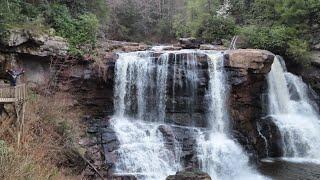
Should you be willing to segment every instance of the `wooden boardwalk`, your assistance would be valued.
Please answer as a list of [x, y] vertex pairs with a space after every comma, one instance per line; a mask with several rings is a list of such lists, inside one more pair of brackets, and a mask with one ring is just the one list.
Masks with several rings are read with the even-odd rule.
[[5, 104], [11, 104], [13, 105], [16, 117], [17, 127], [18, 125], [17, 142], [19, 147], [21, 139], [23, 132], [24, 120], [26, 104], [27, 91], [26, 84], [20, 84], [16, 86], [2, 85], [0, 85], [0, 104], [4, 105]]

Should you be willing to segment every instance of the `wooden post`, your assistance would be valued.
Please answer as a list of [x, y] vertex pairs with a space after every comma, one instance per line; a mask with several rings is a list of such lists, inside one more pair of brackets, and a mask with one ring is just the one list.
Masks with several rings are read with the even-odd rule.
[[17, 145], [19, 149], [20, 147], [21, 141], [24, 131], [24, 121], [26, 105], [26, 93], [27, 89], [25, 84], [21, 84], [14, 87], [10, 86], [2, 87], [0, 89], [0, 103], [9, 103], [13, 105], [16, 117], [17, 133]]

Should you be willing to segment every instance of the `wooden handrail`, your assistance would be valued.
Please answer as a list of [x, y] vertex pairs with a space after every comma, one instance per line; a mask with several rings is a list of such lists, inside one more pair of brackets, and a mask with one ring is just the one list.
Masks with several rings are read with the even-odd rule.
[[0, 87], [0, 103], [1, 101], [2, 100], [9, 101], [11, 99], [15, 101], [19, 101], [27, 99], [26, 98], [26, 84], [20, 84], [16, 86], [4, 86]]

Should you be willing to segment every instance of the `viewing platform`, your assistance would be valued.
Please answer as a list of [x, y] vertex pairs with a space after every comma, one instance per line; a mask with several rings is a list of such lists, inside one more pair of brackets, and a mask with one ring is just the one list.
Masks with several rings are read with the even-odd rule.
[[9, 119], [11, 119], [15, 118], [16, 120], [18, 129], [17, 134], [17, 141], [18, 147], [20, 146], [20, 142], [22, 137], [24, 126], [24, 121], [26, 105], [27, 98], [26, 100], [27, 94], [27, 88], [26, 84], [19, 84], [15, 86], [6, 85], [1, 83], [0, 88], [0, 102], [1, 106], [3, 109], [2, 110], [6, 112], [4, 104], [11, 105], [15, 108], [14, 109], [15, 116], [11, 116], [7, 113], [9, 117]]
[[2, 103], [6, 104], [11, 103], [21, 102], [26, 100], [26, 84], [20, 84], [16, 86], [2, 85], [0, 85], [0, 103]]

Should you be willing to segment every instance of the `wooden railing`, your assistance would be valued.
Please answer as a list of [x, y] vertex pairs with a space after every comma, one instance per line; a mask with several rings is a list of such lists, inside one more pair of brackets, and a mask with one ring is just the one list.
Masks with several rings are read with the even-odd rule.
[[20, 84], [16, 86], [0, 86], [0, 103], [11, 103], [19, 101], [22, 101], [26, 99], [26, 84]]

